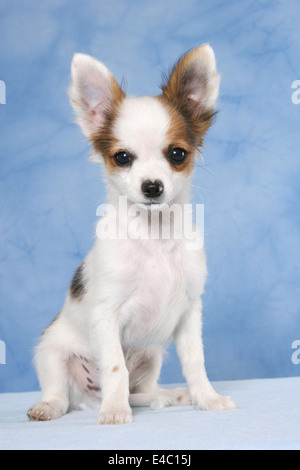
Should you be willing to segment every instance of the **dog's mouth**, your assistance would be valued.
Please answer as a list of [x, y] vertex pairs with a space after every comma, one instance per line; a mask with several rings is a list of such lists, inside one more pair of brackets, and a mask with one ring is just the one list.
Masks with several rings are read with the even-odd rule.
[[142, 199], [144, 198], [133, 198], [127, 199], [131, 202], [130, 203], [139, 208], [145, 210], [163, 210], [172, 205], [174, 201], [174, 199], [169, 199], [165, 197], [165, 195], [162, 197]]
[[149, 210], [160, 210], [169, 206], [169, 203], [164, 202], [160, 201], [151, 201], [143, 202], [145, 201], [140, 201], [135, 204], [139, 207]]
[[144, 205], [146, 206], [159, 205], [161, 205], [161, 202], [155, 201], [151, 201], [153, 202], [147, 202], [139, 203]]
[[134, 197], [129, 199], [132, 204], [145, 209], [157, 208], [163, 205], [165, 205], [166, 202], [164, 197], [156, 197], [150, 198], [138, 197]]

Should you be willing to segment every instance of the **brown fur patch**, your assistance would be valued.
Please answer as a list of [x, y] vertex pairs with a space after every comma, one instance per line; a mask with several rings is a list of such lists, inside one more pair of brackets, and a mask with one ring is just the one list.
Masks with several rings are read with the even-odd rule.
[[118, 371], [119, 371], [119, 366], [115, 366], [112, 368], [112, 372], [114, 373]]
[[121, 149], [121, 143], [113, 136], [113, 126], [119, 112], [120, 107], [126, 95], [112, 76], [111, 77], [111, 86], [113, 98], [108, 109], [105, 111], [105, 121], [99, 130], [92, 134], [90, 138], [95, 152], [96, 154], [100, 153], [104, 159], [104, 161], [109, 172], [113, 172], [118, 166], [112, 157], [115, 153]]

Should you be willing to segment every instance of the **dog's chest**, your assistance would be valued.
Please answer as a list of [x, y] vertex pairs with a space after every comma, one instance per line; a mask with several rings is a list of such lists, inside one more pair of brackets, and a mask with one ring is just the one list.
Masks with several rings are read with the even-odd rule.
[[193, 270], [189, 269], [189, 264], [186, 253], [178, 247], [171, 247], [166, 245], [155, 244], [151, 248], [137, 250], [135, 254], [135, 262], [129, 275], [128, 286], [131, 290], [120, 310], [120, 321], [122, 333], [122, 340], [124, 345], [137, 348], [169, 341], [182, 315], [188, 310], [195, 292], [195, 285], [196, 281]]

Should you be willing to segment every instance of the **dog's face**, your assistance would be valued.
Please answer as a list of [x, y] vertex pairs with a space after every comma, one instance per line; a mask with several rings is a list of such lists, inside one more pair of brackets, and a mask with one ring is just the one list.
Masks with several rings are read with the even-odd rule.
[[81, 54], [75, 54], [72, 65], [72, 82], [70, 90], [70, 98], [78, 117], [78, 121], [84, 133], [92, 143], [94, 151], [94, 157], [103, 159], [111, 185], [119, 195], [126, 196], [131, 202], [146, 205], [172, 203], [185, 188], [194, 166], [194, 160], [198, 147], [202, 145], [204, 135], [212, 122], [219, 86], [219, 79], [216, 70], [214, 54], [210, 46], [203, 45], [186, 54], [173, 69], [169, 78], [163, 86], [161, 95], [154, 97], [146, 97], [138, 98], [126, 95], [104, 65], [92, 57]]

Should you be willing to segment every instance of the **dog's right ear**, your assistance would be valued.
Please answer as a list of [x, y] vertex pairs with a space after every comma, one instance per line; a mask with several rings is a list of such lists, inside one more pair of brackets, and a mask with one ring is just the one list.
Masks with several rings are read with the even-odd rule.
[[103, 126], [108, 111], [125, 97], [125, 94], [105, 65], [92, 57], [88, 55], [76, 53], [72, 62], [72, 80], [69, 92], [70, 99], [73, 107], [78, 117], [78, 123], [81, 127], [85, 135], [89, 138]]
[[195, 142], [197, 145], [202, 145], [203, 136], [211, 125], [215, 113], [214, 111], [219, 89], [220, 78], [216, 70], [216, 63], [213, 50], [208, 44], [204, 44], [187, 53], [185, 56], [180, 59], [173, 69], [170, 76], [162, 86], [163, 96], [180, 111], [188, 123], [189, 128], [194, 136]]

